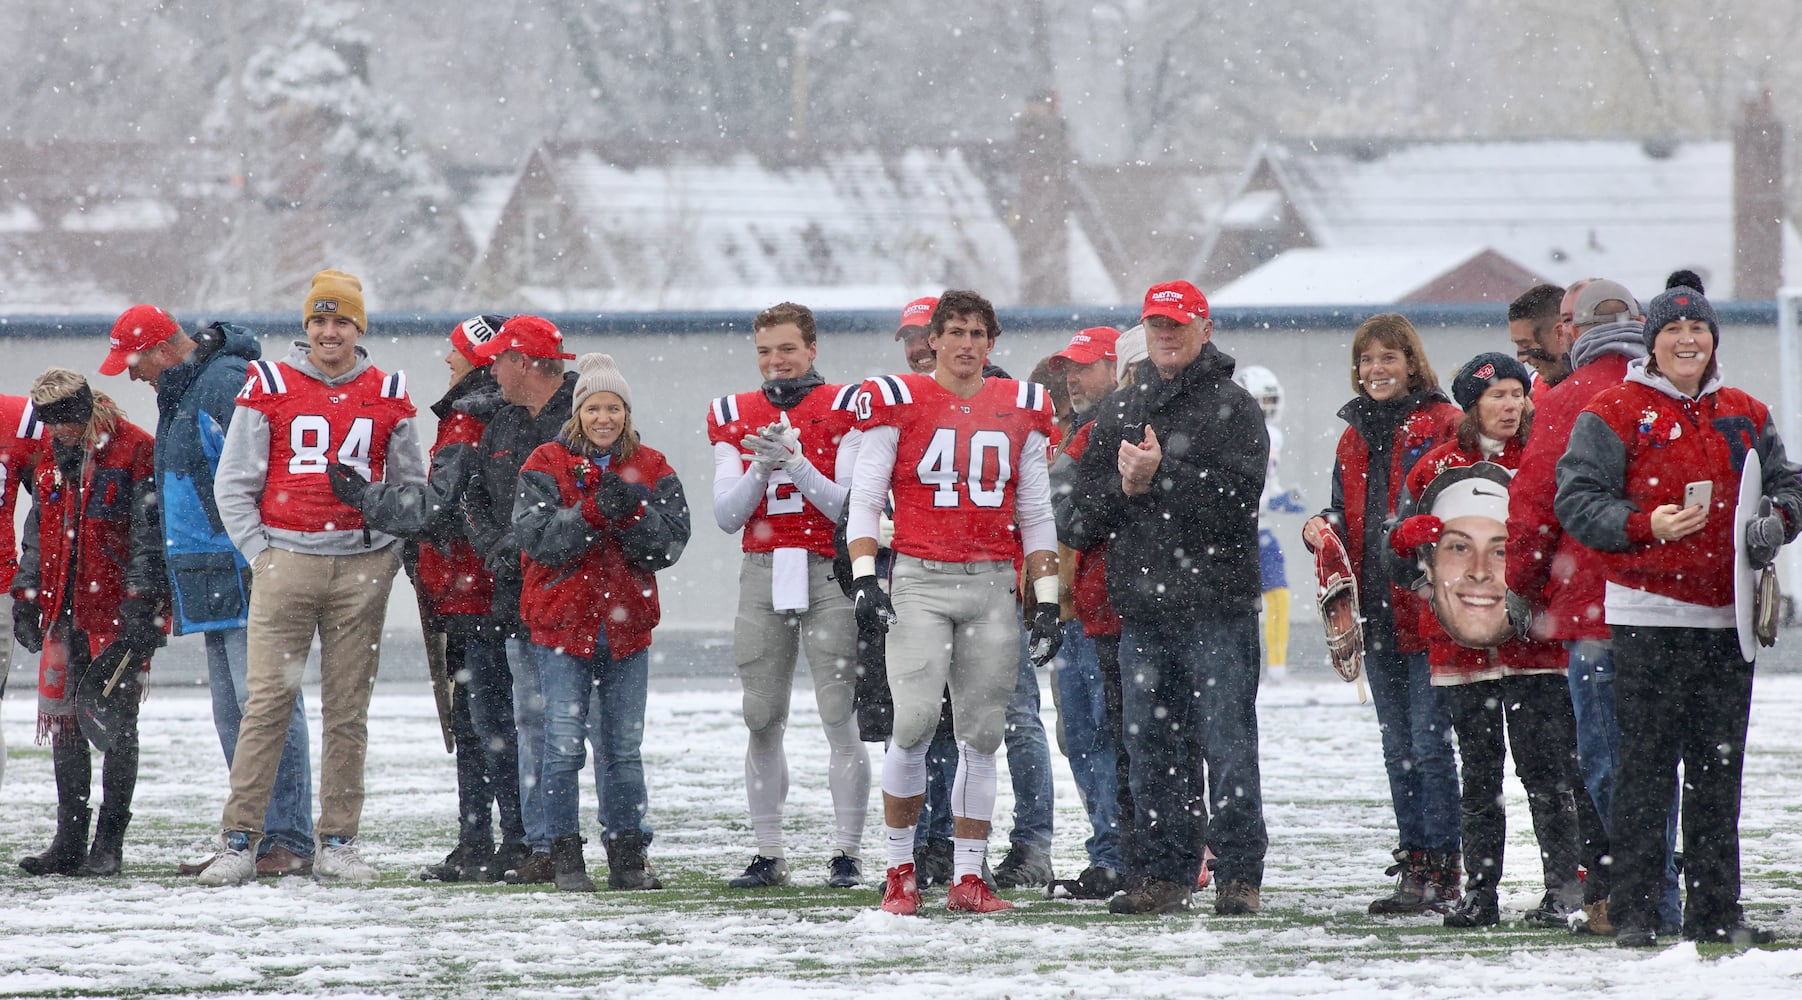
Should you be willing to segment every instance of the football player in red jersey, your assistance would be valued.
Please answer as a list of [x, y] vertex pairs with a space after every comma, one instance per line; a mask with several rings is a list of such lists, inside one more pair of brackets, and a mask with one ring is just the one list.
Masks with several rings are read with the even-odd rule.
[[789, 776], [783, 745], [797, 650], [805, 644], [821, 718], [831, 750], [828, 778], [837, 824], [827, 883], [836, 888], [852, 888], [861, 882], [859, 855], [869, 796], [869, 760], [853, 715], [856, 629], [851, 603], [833, 576], [833, 531], [847, 501], [850, 469], [839, 464], [840, 440], [852, 429], [855, 386], [828, 385], [815, 369], [817, 343], [814, 316], [806, 306], [785, 302], [761, 311], [752, 323], [762, 389], [714, 399], [705, 421], [715, 457], [714, 503], [716, 522], [727, 533], [742, 530], [744, 551], [735, 634], [737, 666], [743, 689], [743, 717], [749, 733], [745, 775], [756, 854], [743, 874], [728, 883], [734, 889], [786, 884], [789, 873], [782, 840], [782, 820]]
[[253, 585], [248, 627], [248, 700], [231, 772], [231, 790], [222, 819], [225, 849], [199, 876], [200, 885], [242, 884], [255, 876], [255, 851], [296, 695], [314, 634], [320, 638], [323, 733], [315, 879], [369, 881], [378, 876], [354, 847], [363, 804], [368, 705], [375, 678], [388, 594], [400, 561], [397, 539], [366, 526], [359, 512], [338, 500], [328, 480], [328, 465], [343, 462], [373, 480], [422, 486], [426, 477], [404, 375], [377, 370], [357, 343], [367, 329], [360, 281], [340, 271], [316, 273], [303, 305], [305, 336], [281, 362], [256, 361], [238, 400], [240, 411], [229, 427], [215, 479], [216, 503], [228, 533], [252, 567]]
[[[18, 549], [15, 534], [14, 508], [19, 484], [31, 478], [38, 454], [43, 449], [44, 426], [36, 417], [29, 396], [0, 396], [0, 629], [8, 630], [6, 635], [0, 635], [0, 699], [4, 698], [6, 679], [10, 672], [13, 637], [27, 638], [39, 623], [34, 610], [28, 607], [18, 614], [28, 622], [22, 632], [14, 626], [14, 600], [10, 591], [18, 565]], [[4, 776], [6, 753], [3, 730], [0, 730], [0, 779]]]
[[[1059, 642], [1056, 541], [1049, 496], [1047, 457], [1055, 432], [1049, 395], [1038, 384], [982, 376], [1000, 326], [988, 301], [972, 291], [952, 290], [939, 297], [927, 336], [937, 361], [934, 373], [881, 376], [867, 381], [855, 397], [861, 435], [853, 483], [848, 539], [853, 564], [855, 612], [865, 627], [893, 626], [887, 645], [889, 682], [895, 705], [894, 730], [882, 774], [888, 870], [882, 909], [911, 915], [921, 902], [913, 871], [913, 839], [925, 789], [925, 753], [939, 716], [941, 691], [950, 682], [960, 754], [952, 807], [955, 820], [955, 875], [947, 903], [951, 910], [990, 912], [1012, 907], [994, 896], [981, 878], [996, 790], [995, 759], [1017, 675], [1016, 556], [1025, 551], [1028, 580], [1034, 591], [1032, 658], [1040, 666], [1054, 656]], [[880, 519], [892, 484], [894, 494], [892, 601], [874, 576]]]

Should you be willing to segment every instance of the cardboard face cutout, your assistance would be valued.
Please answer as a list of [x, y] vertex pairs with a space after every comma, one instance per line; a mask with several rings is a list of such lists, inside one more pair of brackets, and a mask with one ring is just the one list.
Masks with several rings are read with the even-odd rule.
[[1420, 499], [1419, 513], [1430, 513], [1442, 521], [1439, 542], [1422, 552], [1429, 605], [1446, 634], [1463, 647], [1492, 648], [1510, 640], [1514, 631], [1507, 614], [1505, 567], [1507, 539], [1506, 521], [1510, 472], [1495, 463], [1483, 462], [1445, 470], [1430, 483]]

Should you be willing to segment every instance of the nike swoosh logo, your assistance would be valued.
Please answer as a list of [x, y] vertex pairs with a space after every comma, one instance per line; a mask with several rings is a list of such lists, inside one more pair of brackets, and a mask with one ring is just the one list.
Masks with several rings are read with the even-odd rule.
[[1487, 497], [1508, 498], [1508, 494], [1504, 492], [1487, 492], [1478, 487], [1473, 487], [1472, 492], [1474, 495]]

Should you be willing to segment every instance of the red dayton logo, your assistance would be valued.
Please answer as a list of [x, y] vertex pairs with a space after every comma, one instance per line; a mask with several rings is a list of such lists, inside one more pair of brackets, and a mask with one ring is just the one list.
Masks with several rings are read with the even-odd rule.
[[1674, 299], [1675, 303], [1682, 306], [1686, 306], [1690, 304], [1691, 300], [1688, 296], [1679, 296]]
[[1474, 373], [1474, 377], [1481, 380], [1487, 381], [1494, 378], [1496, 371], [1494, 365], [1491, 363], [1483, 366]]
[[338, 313], [338, 304], [336, 300], [323, 300], [315, 300], [313, 307], [313, 312], [320, 313]]

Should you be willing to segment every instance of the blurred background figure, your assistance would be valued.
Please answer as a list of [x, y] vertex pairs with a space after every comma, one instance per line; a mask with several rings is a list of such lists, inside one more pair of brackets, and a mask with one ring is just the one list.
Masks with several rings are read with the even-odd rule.
[[1255, 397], [1263, 413], [1270, 444], [1264, 490], [1260, 498], [1258, 517], [1259, 558], [1264, 619], [1262, 625], [1267, 675], [1270, 680], [1280, 682], [1285, 678], [1290, 618], [1290, 596], [1287, 583], [1285, 557], [1272, 524], [1271, 513], [1306, 513], [1299, 488], [1284, 488], [1277, 477], [1284, 437], [1278, 426], [1283, 406], [1283, 389], [1275, 373], [1265, 366], [1251, 365], [1237, 371], [1233, 379]]

